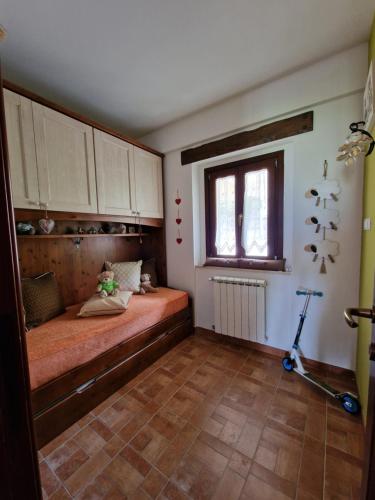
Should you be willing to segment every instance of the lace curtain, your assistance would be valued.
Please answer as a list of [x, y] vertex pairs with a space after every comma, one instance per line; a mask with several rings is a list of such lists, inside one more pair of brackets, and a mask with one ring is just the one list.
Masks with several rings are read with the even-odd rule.
[[262, 256], [266, 257], [268, 254], [267, 229], [268, 209], [267, 197], [268, 189], [268, 173], [267, 169], [257, 170], [258, 171], [249, 172], [245, 174], [245, 182], [244, 203], [241, 244], [245, 251], [246, 256]]
[[218, 255], [232, 256], [236, 256], [235, 213], [235, 175], [225, 177], [216, 179], [216, 234], [215, 243]]

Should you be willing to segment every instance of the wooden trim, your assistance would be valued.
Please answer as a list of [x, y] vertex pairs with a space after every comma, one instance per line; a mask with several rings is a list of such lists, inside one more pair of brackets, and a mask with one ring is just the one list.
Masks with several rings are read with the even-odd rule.
[[[158, 272], [159, 277], [162, 276], [164, 281], [160, 281], [164, 286], [168, 286], [168, 275], [167, 264], [166, 241], [166, 232], [164, 223], [164, 219], [162, 219], [162, 228], [160, 238], [162, 245], [159, 245], [159, 266], [162, 270]], [[162, 207], [163, 211], [163, 215], [165, 218], [166, 210], [166, 199], [165, 176], [165, 170], [164, 159], [162, 162], [162, 199], [163, 203]]]
[[292, 117], [276, 121], [252, 130], [242, 132], [214, 141], [207, 143], [197, 147], [188, 149], [181, 152], [181, 164], [184, 165], [229, 153], [262, 144], [293, 136], [312, 131], [313, 129], [313, 111], [309, 111]]
[[[113, 222], [130, 224], [134, 225], [138, 225], [138, 219], [130, 216], [122, 216], [102, 214], [77, 213], [58, 211], [48, 211], [48, 216], [56, 221], [74, 221]], [[35, 220], [44, 217], [45, 211], [44, 209], [15, 209], [14, 212], [16, 221], [22, 221]], [[158, 227], [163, 227], [164, 223], [164, 219], [148, 218], [140, 217], [140, 224], [143, 226]]]
[[[288, 352], [288, 351], [256, 342], [237, 338], [219, 334], [212, 330], [199, 327], [194, 327], [195, 334], [210, 339], [210, 338], [225, 344], [239, 345], [250, 350], [254, 350], [282, 359]], [[318, 370], [322, 370], [326, 372], [326, 374], [339, 375], [346, 375], [355, 378], [355, 375], [353, 371], [348, 369], [332, 365], [322, 362], [303, 357], [301, 357], [302, 361], [310, 368]]]
[[90, 234], [84, 233], [82, 234], [46, 234], [24, 235], [17, 235], [17, 239], [26, 239], [24, 240], [33, 239], [67, 239], [90, 238], [105, 238], [105, 237], [109, 238], [118, 237], [126, 238], [137, 237], [135, 238], [143, 237], [147, 237], [150, 233], [127, 233], [121, 234], [117, 233], [113, 234], [109, 233], [110, 234]]
[[163, 158], [165, 155], [149, 147], [130, 137], [120, 133], [112, 129], [81, 114], [71, 110], [61, 105], [55, 103], [41, 96], [18, 85], [7, 80], [3, 81], [4, 88], [21, 95], [38, 103], [86, 124], [96, 129], [100, 130], [127, 142], [133, 145]]
[[1, 498], [17, 499], [26, 498], [32, 500], [42, 499], [38, 461], [35, 443], [31, 408], [27, 353], [24, 330], [15, 229], [11, 197], [10, 179], [1, 72], [0, 68], [0, 226], [1, 242], [0, 275], [6, 277], [6, 286], [0, 287], [0, 322], [1, 326], [0, 343], [0, 479]]
[[[38, 446], [40, 448], [77, 421], [155, 361], [162, 355], [193, 332], [190, 309], [184, 311], [184, 317], [175, 314], [161, 329], [159, 324], [136, 337], [121, 344], [122, 348], [120, 353], [115, 353], [116, 348], [112, 349], [110, 356], [115, 356], [112, 363], [103, 363], [106, 356], [101, 356], [66, 375], [75, 389], [79, 388], [81, 383], [76, 375], [83, 374], [83, 380], [88, 383], [87, 388], [77, 391], [61, 392], [61, 380], [57, 379], [55, 388], [53, 382], [49, 384], [48, 390], [50, 394], [59, 395], [59, 399], [50, 400], [51, 404], [40, 411], [35, 413], [34, 420]], [[86, 378], [88, 365], [95, 375]], [[33, 395], [36, 399], [37, 391], [33, 391]], [[46, 391], [43, 398], [45, 403]]]

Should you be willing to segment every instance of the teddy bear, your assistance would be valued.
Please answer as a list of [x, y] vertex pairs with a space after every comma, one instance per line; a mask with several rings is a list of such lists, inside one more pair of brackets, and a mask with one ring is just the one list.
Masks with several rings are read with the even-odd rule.
[[99, 282], [97, 286], [97, 293], [99, 293], [102, 298], [106, 297], [110, 295], [115, 297], [119, 291], [119, 283], [114, 280], [114, 271], [103, 271], [97, 277]]
[[145, 294], [148, 292], [153, 293], [157, 293], [158, 289], [152, 286], [151, 281], [151, 275], [146, 273], [141, 275], [140, 292], [140, 294]]

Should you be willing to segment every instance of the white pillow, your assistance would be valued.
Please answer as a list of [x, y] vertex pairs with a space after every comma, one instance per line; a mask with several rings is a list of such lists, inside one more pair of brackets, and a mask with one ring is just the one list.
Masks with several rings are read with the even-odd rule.
[[132, 292], [126, 291], [121, 291], [115, 296], [108, 296], [103, 298], [99, 295], [95, 295], [91, 297], [88, 301], [84, 303], [78, 315], [80, 317], [88, 317], [93, 316], [106, 315], [119, 314], [124, 312], [128, 308], [128, 304], [130, 299], [132, 295]]
[[118, 282], [120, 286], [120, 290], [124, 290], [131, 291], [136, 293], [140, 293], [140, 280], [141, 272], [142, 260], [134, 262], [123, 262], [113, 263], [106, 261], [105, 263], [105, 267], [107, 271], [114, 271], [114, 280]]

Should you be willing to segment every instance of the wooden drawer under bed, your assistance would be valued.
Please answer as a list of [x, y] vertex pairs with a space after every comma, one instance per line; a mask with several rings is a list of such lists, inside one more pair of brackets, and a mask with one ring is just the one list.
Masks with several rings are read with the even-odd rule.
[[182, 340], [192, 333], [191, 307], [187, 307], [181, 311], [105, 352], [91, 361], [80, 366], [32, 391], [31, 395], [34, 418], [34, 424], [37, 444], [40, 448], [77, 421], [155, 361]]

